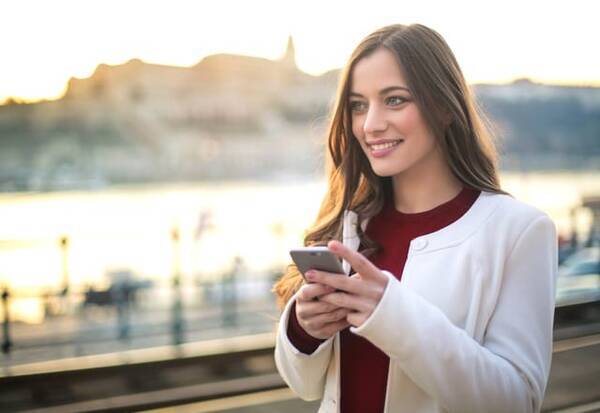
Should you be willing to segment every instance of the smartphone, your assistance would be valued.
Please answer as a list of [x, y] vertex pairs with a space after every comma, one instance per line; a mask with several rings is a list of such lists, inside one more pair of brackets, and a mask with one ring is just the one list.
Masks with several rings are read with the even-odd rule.
[[315, 246], [311, 247], [307, 247], [297, 248], [290, 250], [290, 254], [294, 262], [303, 276], [304, 277], [305, 272], [312, 269], [334, 273], [345, 273], [341, 261], [325, 246]]

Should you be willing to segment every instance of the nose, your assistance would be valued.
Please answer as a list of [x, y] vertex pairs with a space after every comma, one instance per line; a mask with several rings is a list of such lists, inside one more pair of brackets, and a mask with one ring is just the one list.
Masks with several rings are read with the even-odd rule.
[[387, 128], [387, 122], [384, 115], [383, 111], [375, 105], [370, 105], [364, 121], [363, 128], [365, 134], [371, 134], [383, 131]]

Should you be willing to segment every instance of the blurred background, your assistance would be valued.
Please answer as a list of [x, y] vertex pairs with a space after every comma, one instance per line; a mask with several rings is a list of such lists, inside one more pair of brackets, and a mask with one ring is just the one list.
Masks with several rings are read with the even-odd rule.
[[600, 118], [600, 70], [598, 4], [586, 1], [556, 2], [403, 2], [231, 1], [34, 1], [4, 2], [0, 7], [0, 284], [1, 301], [0, 411], [140, 411], [315, 412], [318, 404], [299, 401], [283, 385], [272, 364], [273, 340], [278, 313], [270, 288], [289, 262], [288, 249], [301, 245], [306, 228], [313, 222], [326, 187], [324, 171], [325, 133], [340, 70], [358, 42], [370, 32], [388, 23], [424, 23], [441, 33], [452, 48], [475, 95], [495, 126], [501, 155], [501, 184], [514, 196], [547, 212], [558, 225], [561, 267], [557, 293], [554, 362], [543, 411], [593, 411], [600, 408]]

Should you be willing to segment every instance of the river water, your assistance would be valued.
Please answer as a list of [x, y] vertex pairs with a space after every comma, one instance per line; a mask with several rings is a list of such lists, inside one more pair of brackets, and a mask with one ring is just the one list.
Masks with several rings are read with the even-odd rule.
[[[77, 191], [42, 193], [0, 193], [0, 286], [7, 286], [16, 291], [31, 291], [59, 287], [66, 271], [72, 288], [82, 288], [86, 285], [105, 286], [109, 283], [107, 273], [120, 270], [130, 271], [140, 278], [166, 281], [177, 268], [184, 279], [216, 279], [231, 267], [236, 257], [240, 257], [248, 273], [263, 274], [288, 263], [288, 249], [301, 245], [304, 231], [314, 219], [325, 190], [325, 181], [296, 181], [292, 182], [266, 182], [186, 183], [163, 185], [116, 186], [94, 191]], [[600, 193], [600, 172], [505, 173], [501, 175], [503, 187], [516, 197], [545, 211], [554, 219], [560, 233], [569, 236], [571, 229], [571, 210], [580, 204], [582, 196]], [[582, 236], [587, 231], [591, 220], [591, 212], [581, 209], [575, 214], [575, 224]], [[68, 249], [60, 249], [59, 238], [68, 236]], [[172, 233], [175, 228], [179, 233], [178, 242], [173, 241]]]

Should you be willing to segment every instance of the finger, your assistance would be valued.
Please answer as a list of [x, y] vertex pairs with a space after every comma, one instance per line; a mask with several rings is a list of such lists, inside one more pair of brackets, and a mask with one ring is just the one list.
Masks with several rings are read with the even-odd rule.
[[321, 314], [305, 319], [300, 319], [305, 329], [315, 331], [321, 330], [325, 328], [329, 324], [337, 322], [343, 320], [345, 320], [349, 313], [349, 310], [344, 308], [339, 308], [338, 310], [327, 313]]
[[350, 310], [345, 308], [338, 308], [337, 310], [326, 313], [319, 316], [320, 317], [324, 320], [324, 324], [331, 323], [333, 323], [341, 320], [345, 320], [348, 315], [350, 312]]
[[332, 240], [327, 245], [330, 250], [339, 257], [347, 261], [355, 272], [359, 273], [364, 277], [369, 277], [378, 279], [382, 277], [381, 271], [365, 257], [360, 253], [349, 248], [338, 241]]
[[317, 284], [326, 285], [336, 290], [341, 290], [355, 294], [359, 293], [362, 287], [359, 283], [359, 277], [349, 277], [343, 274], [338, 274], [315, 270], [311, 270], [306, 273], [306, 277], [312, 282]]
[[307, 302], [303, 302], [297, 303], [297, 313], [298, 317], [306, 319], [321, 314], [325, 313], [329, 313], [339, 309], [340, 307], [332, 304], [320, 301], [309, 301]]
[[351, 326], [351, 324], [345, 319], [340, 320], [340, 321], [326, 325], [324, 328], [325, 335], [328, 337], [332, 336], [338, 332], [347, 328]]
[[331, 292], [335, 290], [335, 289], [329, 286], [322, 284], [310, 283], [312, 284], [306, 284], [302, 286], [298, 294], [297, 299], [304, 301], [311, 301], [318, 297]]
[[373, 304], [370, 300], [364, 297], [345, 293], [343, 292], [333, 292], [325, 295], [320, 298], [321, 301], [341, 307], [351, 309], [351, 310], [363, 312], [368, 311], [372, 308]]
[[366, 318], [364, 313], [356, 312], [349, 312], [346, 318], [346, 321], [351, 325], [355, 327], [361, 326], [364, 322], [365, 322]]

